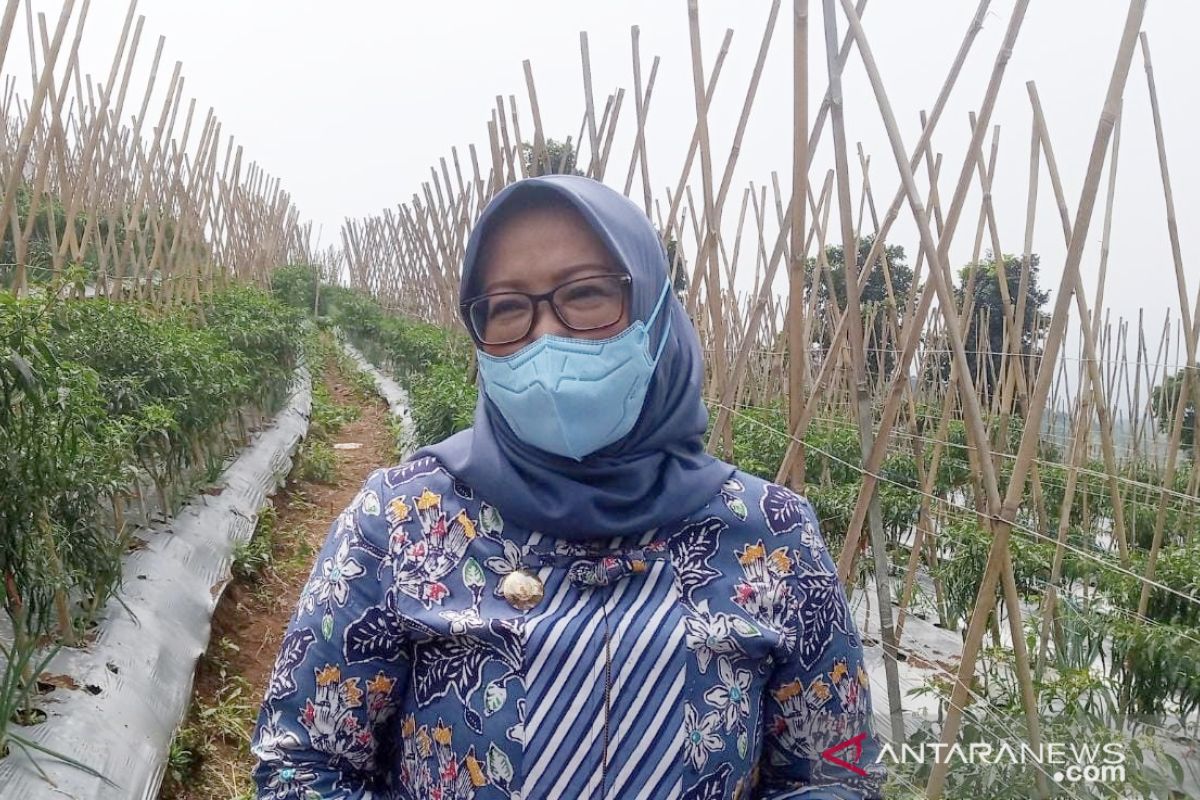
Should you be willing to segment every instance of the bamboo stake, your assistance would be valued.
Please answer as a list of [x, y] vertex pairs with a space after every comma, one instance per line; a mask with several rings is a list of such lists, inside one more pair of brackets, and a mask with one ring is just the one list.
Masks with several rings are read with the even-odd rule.
[[660, 60], [656, 55], [653, 61], [648, 81], [643, 94], [640, 52], [640, 28], [634, 24], [631, 29], [633, 70], [637, 127], [633, 152], [623, 194], [628, 196], [631, 189], [635, 167], [640, 163], [644, 210], [649, 217], [652, 203], [651, 186], [648, 168], [645, 140], [645, 126], [649, 103]]
[[[836, 183], [844, 259], [850, 364], [849, 380], [853, 383], [861, 448], [865, 460], [873, 444], [870, 400], [867, 389], [857, 261], [857, 241], [853, 228], [847, 150], [842, 112], [844, 100], [842, 95], [841, 72], [834, 55], [837, 38], [834, 0], [823, 0], [823, 13], [831, 105], [830, 119], [834, 146]], [[891, 741], [902, 744], [905, 739], [902, 712], [902, 697], [899, 686], [895, 633], [891, 610], [891, 594], [888, 576], [888, 558], [884, 541], [878, 494], [874, 493], [869, 502], [868, 522], [875, 565], [875, 579], [879, 605], [880, 626], [891, 723]]]
[[[1194, 322], [1189, 303], [1167, 159], [1164, 136], [1147, 36], [1142, 31], [1140, 39], [1147, 80], [1165, 203], [1168, 232], [1174, 267], [1183, 325], [1183, 341], [1186, 361], [1173, 416], [1165, 470], [1166, 477], [1174, 474], [1181, 445], [1185, 411], [1190, 397], [1200, 397], [1200, 370], [1197, 366], [1197, 340], [1200, 336], [1200, 293], [1196, 305]], [[1147, 557], [1145, 573], [1138, 604], [1138, 616], [1144, 617], [1148, 607], [1151, 586], [1160, 550], [1167, 509], [1167, 495], [1164, 490], [1160, 495], [1151, 547]]]
[[[15, 17], [20, 7], [20, 0], [8, 0], [5, 9], [3, 17], [0, 21], [0, 68], [2, 68], [4, 62], [15, 21]], [[8, 119], [7, 107], [5, 110], [4, 119]]]
[[[533, 164], [543, 163], [543, 158], [548, 160], [540, 111], [530, 61], [525, 59], [523, 66], [534, 124]], [[473, 150], [471, 155], [474, 161]]]
[[579, 34], [582, 64], [585, 105], [585, 116], [590, 146], [590, 164], [585, 174], [595, 177], [599, 163], [600, 144], [594, 111], [594, 101], [587, 33], [582, 30]]
[[[671, 200], [665, 226], [663, 226], [663, 239], [664, 243], [670, 240], [675, 222], [679, 219], [679, 207], [688, 177], [691, 173], [695, 155], [699, 146], [700, 132], [699, 120], [697, 120], [680, 175], [673, 192], [668, 189]], [[719, 49], [716, 55], [705, 93], [706, 102], [710, 102], [726, 56], [728, 52], [733, 33], [732, 29], [727, 29]]]
[[[790, 256], [788, 273], [787, 348], [789, 355], [788, 389], [789, 429], [796, 430], [804, 407], [804, 394], [809, 367], [808, 354], [807, 321], [804, 315], [805, 253], [802, 240], [806, 225], [809, 158], [808, 141], [808, 0], [793, 0], [793, 163], [790, 232]], [[796, 491], [803, 491], [805, 480], [804, 453], [802, 449], [792, 471], [780, 479]]]
[[603, 143], [598, 165], [595, 176], [597, 180], [603, 180], [607, 167], [608, 160], [611, 152], [611, 148], [616, 132], [616, 128], [624, 96], [624, 88], [619, 88], [613, 101], [611, 117], [609, 121], [607, 133], [603, 138]]
[[[706, 97], [699, 29], [698, 0], [688, 0], [688, 13], [691, 44], [693, 84], [699, 139], [699, 150], [701, 163], [705, 232], [706, 241], [715, 234], [719, 224], [712, 190], [713, 186], [707, 118], [708, 101]], [[722, 393], [727, 385], [725, 358], [725, 328], [720, 303], [713, 302], [708, 309], [714, 333], [713, 347], [715, 355], [714, 383]], [[697, 258], [696, 273], [706, 272], [711, 297], [719, 297], [720, 278], [716, 263], [706, 248], [702, 244]], [[696, 287], [692, 286], [689, 295], [689, 299]], [[777, 0], [772, 8], [778, 9]]]

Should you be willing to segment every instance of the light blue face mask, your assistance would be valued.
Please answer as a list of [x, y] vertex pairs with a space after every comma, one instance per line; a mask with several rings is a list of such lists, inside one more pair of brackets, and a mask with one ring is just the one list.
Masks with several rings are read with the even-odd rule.
[[546, 335], [508, 357], [496, 357], [478, 350], [478, 365], [486, 393], [520, 440], [545, 451], [579, 460], [629, 434], [640, 415], [649, 384], [665, 344], [670, 326], [669, 317], [656, 354], [651, 357], [649, 333], [671, 287], [668, 279], [648, 321], [637, 320], [619, 335], [601, 341]]

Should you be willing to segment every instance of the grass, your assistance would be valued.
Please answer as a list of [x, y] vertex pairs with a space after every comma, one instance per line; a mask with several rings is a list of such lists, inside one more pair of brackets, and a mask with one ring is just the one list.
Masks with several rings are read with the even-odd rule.
[[358, 419], [360, 412], [356, 406], [344, 405], [338, 405], [323, 383], [318, 383], [314, 386], [313, 395], [313, 408], [310, 420], [309, 436], [321, 439], [328, 440], [337, 433], [348, 423]]
[[[313, 387], [313, 403], [308, 432], [297, 456], [297, 475], [301, 480], [329, 484], [336, 478], [337, 457], [331, 445], [333, 439], [345, 425], [358, 419], [360, 412], [356, 405], [341, 404], [333, 397], [324, 381], [317, 381]], [[342, 352], [328, 332], [319, 331], [307, 338], [305, 349], [313, 363], [334, 366], [352, 386], [354, 397], [360, 401], [368, 400], [373, 394], [373, 386], [369, 377], [362, 373]]]
[[332, 483], [336, 476], [336, 453], [327, 441], [316, 440], [305, 441], [300, 449], [297, 461], [297, 475], [301, 480], [318, 483], [328, 484]]
[[[216, 753], [220, 744], [235, 745], [239, 750], [248, 748], [259, 706], [253, 687], [242, 676], [232, 673], [228, 658], [239, 650], [237, 645], [224, 637], [202, 657], [203, 667], [217, 673], [220, 685], [215, 697], [208, 699], [198, 699], [186, 725], [180, 729], [172, 743], [167, 766], [166, 789], [170, 792], [188, 787], [195, 781], [202, 765]], [[243, 770], [220, 774], [222, 797], [254, 797], [254, 786], [250, 776]]]
[[408, 432], [403, 424], [398, 417], [389, 415], [386, 422], [393, 448], [392, 452], [393, 458], [400, 459], [408, 455], [408, 451], [412, 445], [410, 432]]
[[273, 504], [269, 504], [261, 511], [251, 538], [236, 545], [233, 559], [232, 572], [236, 579], [249, 582], [254, 581], [271, 564], [274, 544], [274, 535], [277, 518], [276, 510]]
[[339, 347], [336, 351], [336, 358], [339, 370], [348, 379], [356, 397], [361, 401], [373, 401], [376, 396], [376, 389], [373, 377], [361, 370], [355, 361]]

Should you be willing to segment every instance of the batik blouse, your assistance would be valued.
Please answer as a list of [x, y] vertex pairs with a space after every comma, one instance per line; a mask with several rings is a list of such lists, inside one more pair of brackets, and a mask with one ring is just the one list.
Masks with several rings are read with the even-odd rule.
[[[373, 471], [349, 507], [334, 522], [282, 642], [253, 740], [259, 799], [506, 800], [553, 798], [876, 798], [883, 778], [860, 639], [809, 502], [790, 490], [737, 471], [702, 509], [643, 535], [584, 545], [519, 528], [430, 457]], [[510, 572], [543, 585], [542, 598], [527, 611], [513, 606], [502, 587]]]

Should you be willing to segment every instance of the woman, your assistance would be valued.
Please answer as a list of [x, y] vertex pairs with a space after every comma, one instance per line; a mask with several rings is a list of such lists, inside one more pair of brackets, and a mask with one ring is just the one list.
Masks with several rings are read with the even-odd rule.
[[460, 292], [462, 318], [477, 346], [482, 389], [472, 428], [418, 452], [403, 465], [376, 470], [334, 524], [281, 647], [254, 738], [260, 798], [476, 798], [878, 798], [883, 776], [859, 637], [809, 502], [784, 488], [746, 474], [704, 453], [703, 367], [697, 335], [671, 287], [663, 247], [647, 217], [623, 196], [586, 177], [552, 176], [523, 180], [502, 190], [482, 214], [467, 245]]

